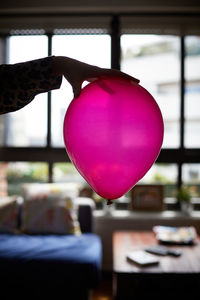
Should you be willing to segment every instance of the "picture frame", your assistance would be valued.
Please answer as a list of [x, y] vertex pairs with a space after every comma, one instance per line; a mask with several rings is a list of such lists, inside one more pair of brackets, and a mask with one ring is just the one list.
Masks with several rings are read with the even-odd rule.
[[136, 185], [133, 189], [132, 187], [131, 194], [130, 209], [136, 211], [162, 211], [163, 209], [163, 195], [164, 197], [163, 189], [163, 185]]

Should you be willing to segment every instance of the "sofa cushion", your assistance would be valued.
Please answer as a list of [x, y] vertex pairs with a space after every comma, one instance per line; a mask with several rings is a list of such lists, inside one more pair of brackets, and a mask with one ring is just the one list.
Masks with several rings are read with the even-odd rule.
[[67, 188], [67, 183], [65, 189], [61, 189], [58, 185], [54, 184], [27, 184], [23, 186], [23, 192], [24, 202], [22, 210], [21, 219], [21, 228], [23, 232], [31, 234], [79, 234], [81, 233], [77, 215], [77, 206], [74, 201], [75, 191], [74, 193], [74, 188]]
[[15, 278], [15, 274], [18, 280], [41, 280], [60, 281], [64, 280], [66, 286], [73, 284], [79, 286], [83, 285], [89, 288], [94, 287], [97, 283], [99, 278], [101, 266], [101, 255], [102, 251], [100, 238], [95, 234], [91, 233], [87, 233], [80, 236], [68, 235], [44, 235], [31, 235], [19, 234], [21, 235], [3, 234], [0, 235], [0, 269], [4, 277]]
[[18, 228], [19, 207], [19, 201], [20, 199], [14, 196], [10, 197], [4, 197], [0, 199], [0, 232], [8, 233], [9, 232], [16, 232]]

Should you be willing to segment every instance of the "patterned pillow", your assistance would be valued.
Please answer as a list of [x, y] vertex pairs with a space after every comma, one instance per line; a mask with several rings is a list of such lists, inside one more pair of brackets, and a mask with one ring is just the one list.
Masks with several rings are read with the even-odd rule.
[[26, 233], [35, 234], [81, 234], [80, 227], [77, 216], [77, 207], [74, 202], [72, 197], [67, 194], [69, 193], [63, 193], [57, 189], [52, 189], [53, 185], [52, 184], [44, 185], [37, 186], [34, 190], [32, 184], [29, 184], [29, 191], [26, 191], [26, 196], [23, 207], [22, 211], [21, 226], [22, 231]]
[[0, 198], [0, 232], [7, 233], [14, 233], [18, 231], [18, 227], [19, 209], [19, 202], [20, 198], [13, 196], [11, 197], [6, 197]]
[[51, 194], [55, 195], [55, 194], [59, 195], [65, 193], [70, 197], [72, 198], [76, 198], [79, 194], [80, 186], [81, 188], [80, 184], [76, 183], [29, 183], [31, 184], [28, 183], [24, 184], [23, 183], [21, 193], [24, 200], [28, 199], [32, 196], [41, 194]]

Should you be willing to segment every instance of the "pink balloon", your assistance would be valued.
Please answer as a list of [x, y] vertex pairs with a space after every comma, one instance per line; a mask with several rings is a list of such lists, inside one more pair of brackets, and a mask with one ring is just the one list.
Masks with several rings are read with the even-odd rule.
[[153, 97], [141, 86], [128, 80], [116, 78], [110, 78], [108, 79], [99, 79], [83, 88], [79, 98], [73, 99], [67, 110], [64, 121], [64, 140], [67, 152], [71, 160], [79, 172], [85, 179], [97, 194], [106, 199], [116, 199], [122, 196], [130, 190], [149, 170], [159, 154], [162, 145], [164, 129], [162, 116], [159, 108]]

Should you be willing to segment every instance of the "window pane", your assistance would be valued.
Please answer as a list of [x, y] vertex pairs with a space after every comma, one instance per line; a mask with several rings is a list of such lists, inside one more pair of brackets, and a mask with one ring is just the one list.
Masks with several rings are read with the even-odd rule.
[[[110, 67], [111, 60], [110, 55], [111, 48], [110, 43], [110, 35], [58, 35], [53, 37], [53, 54], [66, 56], [91, 64], [96, 65], [100, 67]], [[71, 87], [68, 82], [64, 79], [60, 90], [53, 91], [52, 96], [52, 145], [56, 147], [64, 147], [63, 136], [63, 122], [65, 113], [69, 104], [73, 98], [73, 95]]]
[[15, 163], [8, 163], [7, 168], [7, 176], [6, 176], [8, 184], [8, 194], [11, 195], [20, 195], [21, 193], [21, 186], [23, 183], [40, 182], [47, 182], [48, 180], [48, 164], [46, 163], [33, 163], [21, 162], [17, 162]]
[[0, 118], [0, 146], [4, 146], [5, 144], [6, 127], [6, 117], [7, 115], [5, 114], [3, 115], [1, 115]]
[[[5, 144], [9, 146], [42, 146], [46, 145], [47, 127], [47, 93], [36, 96], [35, 100], [33, 101], [22, 109], [16, 112], [10, 113], [6, 115], [6, 130], [4, 140]], [[13, 36], [9, 38], [9, 63], [13, 64], [14, 63], [22, 62], [47, 56], [47, 45], [48, 45], [46, 36]]]
[[7, 175], [8, 163], [6, 162], [0, 162], [0, 200], [2, 196], [3, 197], [4, 197], [8, 195], [8, 190]]
[[86, 182], [76, 169], [74, 165], [71, 163], [55, 163], [53, 166], [53, 181], [56, 182], [73, 182], [84, 183]]
[[183, 183], [187, 185], [191, 186], [191, 191], [193, 192], [193, 196], [196, 197], [200, 197], [200, 164], [194, 163], [196, 164], [184, 164], [183, 167]]
[[174, 197], [176, 189], [177, 183], [178, 170], [177, 165], [173, 164], [163, 164], [159, 163], [161, 164], [154, 164], [144, 177], [142, 179], [139, 183], [144, 184], [163, 184], [164, 186], [164, 197]]
[[191, 36], [193, 37], [186, 37], [185, 40], [186, 53], [185, 64], [185, 77], [186, 81], [185, 98], [185, 121], [186, 119], [185, 126], [185, 147], [195, 148], [196, 147], [200, 147], [200, 37]]
[[134, 76], [140, 80], [140, 84], [148, 90], [153, 96], [157, 102], [161, 110], [164, 120], [164, 125], [165, 129], [163, 147], [166, 148], [173, 148], [178, 147], [180, 143], [179, 138], [179, 116], [180, 118], [179, 110], [180, 101], [179, 92], [180, 73], [179, 52], [179, 38], [171, 36], [151, 35], [140, 35], [126, 34], [121, 36], [121, 70]]

